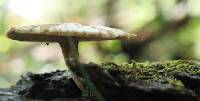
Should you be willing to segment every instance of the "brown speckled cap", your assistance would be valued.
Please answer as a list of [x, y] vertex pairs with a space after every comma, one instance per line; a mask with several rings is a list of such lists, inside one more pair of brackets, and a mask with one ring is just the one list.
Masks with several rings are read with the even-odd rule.
[[7, 34], [8, 37], [15, 40], [26, 41], [31, 41], [50, 42], [55, 42], [60, 40], [60, 38], [67, 37], [73, 37], [80, 41], [91, 41], [106, 40], [121, 39], [125, 39], [132, 38], [136, 37], [136, 34], [130, 34], [122, 30], [114, 28], [111, 28], [103, 26], [84, 26], [80, 24], [76, 23], [65, 23], [61, 24], [50, 24], [38, 25], [34, 25], [18, 27], [14, 27], [9, 30]]

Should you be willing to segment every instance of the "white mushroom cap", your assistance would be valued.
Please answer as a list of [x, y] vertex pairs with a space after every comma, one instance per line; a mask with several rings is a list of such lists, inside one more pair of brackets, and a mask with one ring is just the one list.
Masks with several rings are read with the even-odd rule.
[[131, 37], [136, 37], [136, 35], [134, 34], [130, 34], [122, 30], [118, 29], [101, 26], [84, 26], [80, 24], [76, 23], [64, 23], [62, 24], [53, 24], [37, 25], [25, 26], [19, 27], [15, 27], [10, 29], [7, 34], [8, 37], [15, 40], [28, 41], [39, 41], [46, 42], [59, 41], [59, 38], [68, 37], [73, 37], [80, 41], [91, 41], [104, 40], [123, 39], [127, 39]]

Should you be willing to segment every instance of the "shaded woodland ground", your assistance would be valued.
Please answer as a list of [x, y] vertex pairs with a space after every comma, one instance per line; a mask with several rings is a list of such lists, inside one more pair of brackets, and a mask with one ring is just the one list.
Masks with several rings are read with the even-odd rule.
[[[90, 76], [90, 78], [98, 90], [103, 96], [105, 101], [170, 101], [199, 101], [200, 99], [199, 93], [200, 87], [200, 66], [199, 62], [195, 61], [177, 60], [172, 61], [160, 62], [154, 62], [152, 63], [148, 62], [144, 63], [140, 63], [133, 61], [129, 64], [117, 65], [114, 63], [104, 63], [100, 66], [92, 63], [84, 65], [84, 69], [85, 67]], [[90, 86], [88, 86], [86, 81], [87, 91], [83, 93], [75, 84], [72, 79], [69, 71], [56, 71], [50, 73], [40, 74], [36, 74], [28, 73], [22, 77], [20, 81], [14, 86], [9, 89], [1, 89], [0, 99], [4, 101], [24, 101], [32, 99], [33, 101], [37, 100], [46, 101], [46, 100], [61, 101], [67, 100], [72, 101], [98, 101], [97, 97], [95, 97], [94, 93], [90, 91]]]

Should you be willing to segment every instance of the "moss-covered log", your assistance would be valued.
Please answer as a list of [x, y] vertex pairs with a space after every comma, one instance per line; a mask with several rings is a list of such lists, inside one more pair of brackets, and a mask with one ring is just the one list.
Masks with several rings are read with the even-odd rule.
[[[139, 63], [134, 61], [120, 65], [113, 63], [103, 63], [102, 65], [92, 64], [84, 64], [83, 66], [87, 71], [92, 81], [96, 87], [98, 91], [102, 94], [107, 101], [200, 101], [200, 63], [196, 61], [184, 60], [173, 60], [175, 61], [155, 62], [151, 62]], [[70, 76], [68, 71], [58, 71], [44, 74], [29, 74], [25, 76], [18, 82], [16, 86], [12, 87], [9, 89], [0, 89], [0, 100], [2, 99], [5, 101], [11, 101], [9, 100], [4, 100], [9, 97], [9, 99], [20, 99], [17, 101], [24, 101], [24, 99], [41, 99], [39, 100], [49, 99], [47, 100], [53, 99], [56, 101], [61, 101], [65, 100], [74, 101], [94, 101], [94, 97], [90, 91], [90, 87], [86, 85], [89, 91], [81, 95], [81, 91], [77, 88]]]

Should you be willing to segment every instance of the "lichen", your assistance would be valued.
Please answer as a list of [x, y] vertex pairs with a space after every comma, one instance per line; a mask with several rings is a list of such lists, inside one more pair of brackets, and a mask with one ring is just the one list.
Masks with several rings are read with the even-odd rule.
[[166, 83], [170, 84], [174, 86], [178, 89], [181, 90], [185, 89], [185, 87], [184, 83], [180, 80], [176, 78], [176, 75], [179, 73], [186, 73], [193, 76], [199, 76], [200, 74], [200, 65], [198, 62], [185, 60], [174, 60], [174, 61], [156, 62], [148, 62], [140, 63], [133, 61], [131, 63], [127, 63], [120, 65], [110, 62], [104, 63], [102, 65], [103, 68], [108, 70], [109, 72], [113, 74], [116, 73], [121, 73], [124, 75], [125, 75], [123, 79], [126, 81], [137, 80], [153, 81], [156, 82]]

